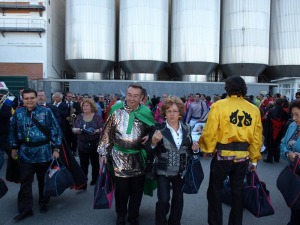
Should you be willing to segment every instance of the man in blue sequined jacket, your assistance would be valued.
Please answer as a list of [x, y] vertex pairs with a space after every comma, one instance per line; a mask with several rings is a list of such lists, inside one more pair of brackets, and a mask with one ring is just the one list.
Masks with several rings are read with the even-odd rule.
[[[20, 164], [20, 178], [21, 184], [18, 196], [18, 210], [19, 214], [13, 218], [15, 222], [22, 220], [33, 215], [32, 208], [33, 208], [32, 185], [34, 175], [36, 172], [38, 182], [39, 192], [39, 197], [40, 213], [47, 213], [47, 204], [49, 201], [49, 197], [44, 196], [43, 192], [44, 186], [44, 178], [47, 171], [53, 158], [59, 158], [59, 148], [62, 142], [62, 132], [53, 114], [49, 108], [37, 105], [37, 92], [31, 89], [22, 91], [24, 106], [16, 110], [11, 123], [10, 130], [10, 140], [11, 157], [15, 160], [19, 158]], [[40, 129], [37, 124], [37, 122], [45, 129]]]

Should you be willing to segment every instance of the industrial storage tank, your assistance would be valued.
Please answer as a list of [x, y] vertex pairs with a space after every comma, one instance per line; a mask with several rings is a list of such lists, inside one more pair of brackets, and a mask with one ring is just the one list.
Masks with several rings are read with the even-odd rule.
[[221, 68], [226, 76], [239, 75], [247, 77], [247, 82], [257, 82], [257, 76], [267, 67], [269, 60], [269, 38], [270, 16], [270, 0], [227, 0], [222, 2], [221, 46]]
[[132, 80], [157, 80], [157, 74], [168, 64], [168, 0], [120, 0], [120, 14], [119, 37], [119, 61], [124, 71], [130, 75], [128, 78]]
[[271, 24], [270, 51], [270, 61], [269, 65], [268, 72], [271, 78], [286, 77], [300, 77], [300, 10], [300, 0], [273, 0], [271, 7]]
[[76, 79], [104, 79], [110, 68], [115, 61], [115, 49], [116, 41], [115, 32], [116, 28], [115, 24], [116, 8], [114, 0], [88, 0], [90, 1], [82, 0], [66, 0], [66, 11], [66, 60], [76, 73]]
[[171, 52], [171, 65], [179, 74], [183, 81], [207, 81], [207, 75], [213, 71], [217, 66], [219, 62], [220, 25], [220, 0], [173, 0], [172, 5]]

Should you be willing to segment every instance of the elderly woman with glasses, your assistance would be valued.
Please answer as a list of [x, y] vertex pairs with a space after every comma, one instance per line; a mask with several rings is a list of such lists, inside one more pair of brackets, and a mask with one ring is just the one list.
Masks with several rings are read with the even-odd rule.
[[[162, 124], [157, 123], [150, 134], [148, 142], [146, 146], [149, 154], [155, 154], [156, 160], [156, 170], [158, 185], [157, 193], [158, 198], [155, 215], [156, 225], [165, 225], [163, 224], [175, 225], [180, 224], [183, 208], [183, 193], [182, 189], [183, 183], [183, 178], [186, 168], [188, 156], [193, 154], [199, 152], [199, 148], [198, 143], [193, 143], [189, 126], [181, 122], [181, 119], [184, 115], [184, 104], [180, 98], [173, 96], [165, 98], [164, 102], [161, 108], [161, 116], [166, 119]], [[168, 221], [166, 217], [170, 208], [170, 196], [171, 186], [172, 188], [172, 201], [170, 213]]]

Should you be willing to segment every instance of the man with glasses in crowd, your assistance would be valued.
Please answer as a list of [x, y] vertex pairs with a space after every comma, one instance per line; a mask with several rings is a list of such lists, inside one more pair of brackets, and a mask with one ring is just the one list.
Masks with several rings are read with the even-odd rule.
[[[20, 179], [21, 181], [20, 190], [18, 194], [18, 210], [19, 214], [13, 218], [15, 223], [33, 215], [33, 205], [32, 186], [34, 175], [36, 172], [39, 192], [39, 204], [41, 213], [46, 213], [48, 209], [47, 205], [50, 198], [44, 195], [44, 178], [47, 171], [53, 158], [59, 158], [59, 151], [62, 141], [62, 135], [61, 130], [53, 114], [49, 108], [37, 105], [37, 92], [32, 89], [25, 89], [22, 94], [22, 98], [24, 102], [24, 107], [21, 107], [16, 110], [12, 119], [10, 129], [10, 141], [11, 157], [16, 160], [19, 158], [20, 168]], [[39, 129], [35, 120], [42, 126], [49, 130], [50, 138]]]
[[153, 117], [150, 108], [140, 104], [143, 98], [143, 88], [137, 84], [131, 84], [127, 89], [125, 101], [116, 102], [111, 108], [107, 122], [106, 122], [98, 148], [99, 155], [106, 161], [106, 157], [111, 157], [115, 175], [115, 182], [116, 186], [115, 191], [115, 199], [117, 218], [116, 225], [126, 225], [125, 218], [128, 211], [128, 220], [131, 225], [138, 225], [139, 210], [142, 198], [145, 180], [145, 156], [144, 143], [147, 139], [146, 137], [150, 130], [150, 126], [154, 125]]

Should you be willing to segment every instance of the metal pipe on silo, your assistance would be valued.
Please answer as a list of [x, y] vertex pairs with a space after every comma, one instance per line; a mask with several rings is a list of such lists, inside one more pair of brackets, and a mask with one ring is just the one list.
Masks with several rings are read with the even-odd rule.
[[79, 79], [105, 79], [108, 72], [115, 61], [115, 51], [116, 47], [115, 34], [115, 13], [116, 15], [115, 6], [115, 0], [88, 0], [90, 1], [82, 0], [66, 0], [66, 54], [65, 59], [76, 73], [76, 77]]
[[257, 80], [256, 77], [267, 67], [269, 59], [269, 38], [270, 16], [270, 0], [227, 0], [222, 2], [222, 14], [221, 37], [221, 68], [226, 76], [238, 75], [245, 76], [253, 76], [253, 81]]
[[157, 80], [157, 74], [168, 64], [168, 0], [120, 0], [120, 14], [119, 37], [119, 61], [123, 70], [127, 73], [129, 73], [129, 79], [140, 80]]
[[171, 60], [171, 64], [175, 70], [179, 73], [183, 81], [207, 81], [207, 75], [213, 71], [217, 66], [219, 62], [220, 23], [220, 0], [172, 0], [172, 28]]
[[299, 77], [300, 75], [300, 27], [299, 23], [300, 19], [300, 0], [277, 0], [272, 2], [271, 7], [271, 20], [270, 53], [270, 61], [267, 74], [268, 73], [272, 79], [283, 77]]

